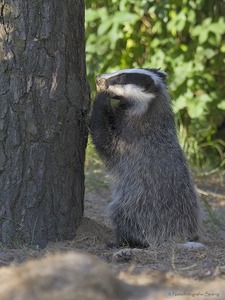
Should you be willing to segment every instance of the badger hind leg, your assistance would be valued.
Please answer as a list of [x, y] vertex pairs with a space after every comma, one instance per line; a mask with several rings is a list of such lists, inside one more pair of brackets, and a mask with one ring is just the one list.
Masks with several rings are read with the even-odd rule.
[[123, 210], [117, 207], [113, 207], [114, 202], [110, 206], [110, 217], [115, 234], [115, 244], [114, 244], [116, 248], [126, 247], [135, 248], [145, 248], [149, 247], [149, 244], [146, 239], [144, 232], [139, 227], [134, 218], [129, 218], [123, 211]]
[[[115, 230], [116, 236], [116, 242], [115, 244], [117, 248], [125, 247], [134, 248], [148, 248], [149, 246], [149, 244], [147, 242], [133, 239], [130, 237], [129, 236], [127, 237], [122, 234], [120, 228], [118, 228]], [[131, 229], [132, 231], [132, 228]]]

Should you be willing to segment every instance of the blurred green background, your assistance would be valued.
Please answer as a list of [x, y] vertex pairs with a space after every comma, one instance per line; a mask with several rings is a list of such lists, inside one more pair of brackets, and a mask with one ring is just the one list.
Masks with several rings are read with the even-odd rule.
[[[94, 80], [95, 76], [102, 73], [115, 71], [125, 68], [141, 67], [148, 68], [160, 68], [168, 73], [167, 81], [172, 99], [180, 141], [190, 163], [199, 170], [210, 172], [225, 170], [225, 24], [225, 0], [172, 0], [168, 1], [162, 0], [86, 0], [86, 50], [87, 72], [93, 98], [95, 94], [95, 85]], [[87, 167], [97, 168], [102, 166], [90, 142], [89, 141], [87, 152]]]

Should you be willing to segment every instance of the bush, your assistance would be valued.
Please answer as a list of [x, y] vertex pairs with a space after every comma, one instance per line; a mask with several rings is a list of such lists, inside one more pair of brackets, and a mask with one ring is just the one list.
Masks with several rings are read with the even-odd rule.
[[197, 166], [208, 163], [222, 166], [225, 161], [225, 135], [222, 130], [225, 126], [225, 0], [173, 0], [169, 1], [141, 0], [111, 0], [105, 1], [101, 0], [95, 1], [87, 0], [86, 4], [87, 60], [88, 78], [91, 86], [91, 90], [95, 90], [94, 81], [96, 74], [118, 70], [124, 68], [138, 67], [151, 68], [161, 68], [168, 73], [168, 83], [173, 102], [174, 111], [176, 115], [180, 140], [190, 160]]

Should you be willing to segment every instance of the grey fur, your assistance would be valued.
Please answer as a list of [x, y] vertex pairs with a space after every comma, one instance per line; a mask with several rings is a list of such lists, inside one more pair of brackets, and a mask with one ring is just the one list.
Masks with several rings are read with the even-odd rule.
[[[134, 83], [130, 87], [139, 89], [141, 93], [149, 93], [150, 97], [146, 111], [136, 115], [132, 113], [135, 102], [131, 93], [129, 97], [123, 97], [123, 90], [118, 97], [112, 92], [114, 85], [123, 89], [130, 73], [124, 76], [123, 80], [117, 76], [103, 75], [97, 78], [97, 88], [99, 92], [94, 102], [90, 128], [93, 142], [112, 175], [112, 200], [108, 210], [116, 234], [117, 246], [127, 242], [130, 246], [147, 246], [173, 240], [184, 240], [188, 241], [196, 239], [199, 235], [200, 219], [200, 209], [198, 200], [182, 149], [179, 145], [176, 132], [174, 118], [171, 108], [170, 99], [165, 82], [165, 73], [152, 69], [148, 76], [144, 70], [143, 81], [137, 73], [137, 83], [133, 74]], [[111, 97], [119, 99], [119, 104], [113, 108], [111, 104]], [[150, 77], [154, 73], [154, 79]], [[157, 83], [155, 77], [157, 75]]]

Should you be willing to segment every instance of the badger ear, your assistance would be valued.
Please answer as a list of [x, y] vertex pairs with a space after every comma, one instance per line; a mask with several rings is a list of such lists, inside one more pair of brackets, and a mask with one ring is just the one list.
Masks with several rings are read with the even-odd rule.
[[151, 68], [145, 68], [145, 70], [152, 72], [165, 82], [166, 81], [167, 73], [163, 71], [160, 69], [155, 68], [149, 69]]
[[159, 69], [157, 71], [158, 76], [165, 82], [166, 81], [167, 73]]

